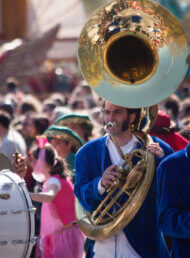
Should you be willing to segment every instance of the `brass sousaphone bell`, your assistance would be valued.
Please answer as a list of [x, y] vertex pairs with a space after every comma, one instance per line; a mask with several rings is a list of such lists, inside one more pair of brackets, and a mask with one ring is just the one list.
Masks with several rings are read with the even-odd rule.
[[[187, 42], [186, 37], [177, 19], [166, 9], [154, 2], [145, 0], [134, 1], [120, 0], [110, 2], [95, 12], [87, 22], [81, 33], [78, 46], [78, 59], [82, 74], [88, 83], [95, 91], [99, 95], [113, 104], [130, 108], [140, 108], [144, 112], [152, 109], [146, 108], [158, 103], [167, 97], [175, 91], [184, 77], [188, 66], [186, 62], [188, 54]], [[76, 204], [76, 214], [79, 227], [89, 238], [97, 240], [103, 239], [115, 234], [126, 226], [134, 217], [140, 208], [147, 194], [152, 181], [154, 170], [154, 156], [145, 150], [147, 145], [152, 142], [151, 137], [145, 133], [139, 132], [135, 135], [144, 142], [144, 149], [136, 150], [130, 155], [126, 155], [121, 176], [116, 184], [108, 193], [105, 199], [97, 208], [93, 213], [86, 212], [79, 203], [77, 199]], [[120, 205], [117, 201], [122, 193], [127, 195], [126, 202], [123, 207], [119, 207], [115, 213], [110, 212], [112, 202], [116, 206]], [[134, 156], [142, 159], [133, 167], [132, 160]], [[153, 114], [152, 121], [157, 117]], [[127, 171], [123, 168], [128, 164]], [[118, 189], [121, 189], [121, 193], [118, 193]], [[119, 151], [119, 146], [115, 143]]]
[[115, 104], [135, 108], [146, 107], [158, 103], [167, 97], [175, 91], [184, 77], [187, 70], [187, 65], [186, 60], [188, 53], [186, 37], [178, 20], [167, 10], [158, 4], [147, 0], [135, 1], [131, 1], [121, 0], [112, 2], [107, 4], [92, 15], [82, 30], [79, 41], [78, 50], [78, 59], [81, 71], [88, 84], [93, 88], [98, 95]]

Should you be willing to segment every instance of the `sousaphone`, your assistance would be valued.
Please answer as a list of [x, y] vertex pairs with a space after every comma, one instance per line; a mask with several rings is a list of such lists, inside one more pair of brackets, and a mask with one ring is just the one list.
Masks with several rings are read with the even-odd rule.
[[[185, 75], [188, 67], [187, 62], [188, 50], [186, 37], [178, 20], [166, 9], [154, 2], [145, 0], [135, 1], [120, 0], [110, 2], [96, 11], [87, 22], [81, 33], [78, 46], [78, 59], [81, 71], [85, 79], [88, 83], [95, 91], [100, 96], [113, 104], [130, 108], [141, 108], [141, 121], [149, 114], [152, 121], [156, 119], [155, 109], [155, 105], [173, 93], [178, 87]], [[140, 208], [147, 194], [152, 181], [154, 170], [154, 155], [146, 151], [146, 146], [152, 142], [151, 136], [143, 132], [137, 132], [140, 128], [138, 124], [134, 133], [144, 144], [144, 149], [136, 150], [131, 154], [124, 157], [125, 161], [120, 170], [120, 175], [111, 189], [107, 189], [107, 195], [103, 201], [93, 213], [85, 212], [77, 199], [76, 204], [76, 214], [79, 227], [89, 238], [97, 240], [103, 239], [115, 234], [126, 226], [134, 217]], [[120, 208], [119, 197], [126, 193], [126, 203]], [[117, 143], [112, 138], [119, 152], [121, 151]], [[133, 159], [138, 159], [140, 160], [134, 165]], [[109, 125], [106, 128], [109, 134]], [[150, 127], [143, 131], [148, 131]], [[112, 212], [115, 208], [116, 212]]]
[[98, 95], [115, 104], [133, 108], [137, 108], [150, 106], [160, 102], [174, 92], [178, 87], [185, 75], [187, 70], [187, 64], [186, 60], [188, 53], [186, 37], [178, 20], [167, 10], [158, 4], [147, 0], [135, 1], [131, 1], [122, 0], [112, 2], [107, 4], [92, 15], [84, 27], [81, 33], [78, 46], [78, 60], [82, 74], [88, 83], [95, 91]]

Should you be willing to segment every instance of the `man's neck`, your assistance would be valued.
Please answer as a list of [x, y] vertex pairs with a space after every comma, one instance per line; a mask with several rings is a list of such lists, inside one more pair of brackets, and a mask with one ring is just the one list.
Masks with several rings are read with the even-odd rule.
[[118, 142], [119, 146], [123, 146], [130, 142], [131, 138], [132, 140], [132, 135], [131, 131], [123, 131], [125, 132], [121, 132], [119, 135], [115, 136], [116, 141]]

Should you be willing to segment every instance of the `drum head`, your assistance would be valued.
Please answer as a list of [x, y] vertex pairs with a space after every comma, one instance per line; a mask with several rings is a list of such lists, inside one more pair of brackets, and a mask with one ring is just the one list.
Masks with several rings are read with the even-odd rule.
[[0, 154], [0, 170], [8, 169], [12, 171], [13, 171], [13, 167], [11, 161], [10, 160], [5, 154], [1, 153]]
[[[27, 190], [25, 181], [16, 174], [8, 169], [3, 169], [5, 170], [0, 170], [0, 227], [1, 231], [0, 236], [0, 258], [29, 258], [32, 251], [33, 246], [35, 242], [35, 231], [34, 216], [35, 208], [34, 208], [29, 194]], [[4, 164], [6, 167], [12, 163], [6, 163], [7, 159], [4, 156], [0, 155], [3, 157]]]

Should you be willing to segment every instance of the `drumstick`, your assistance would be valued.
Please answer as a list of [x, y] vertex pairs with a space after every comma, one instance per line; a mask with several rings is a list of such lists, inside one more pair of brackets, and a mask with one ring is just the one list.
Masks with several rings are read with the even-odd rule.
[[18, 164], [20, 160], [19, 155], [19, 151], [18, 151], [15, 139], [14, 131], [12, 131], [13, 140], [15, 149], [15, 160], [17, 164]]

